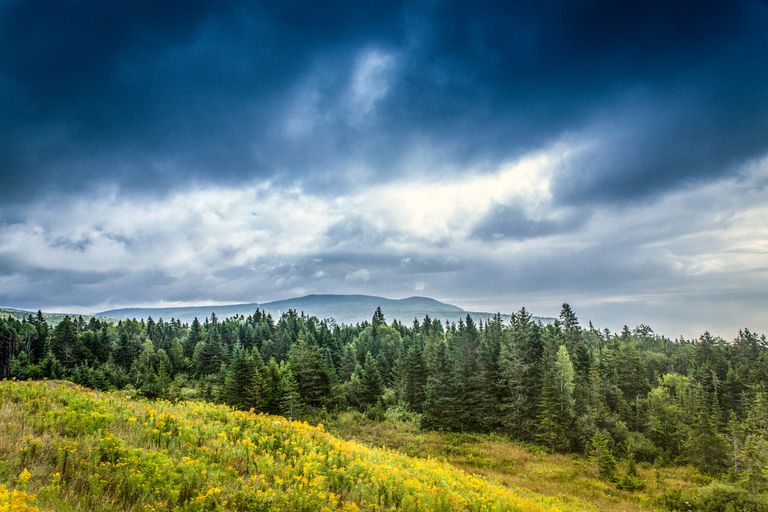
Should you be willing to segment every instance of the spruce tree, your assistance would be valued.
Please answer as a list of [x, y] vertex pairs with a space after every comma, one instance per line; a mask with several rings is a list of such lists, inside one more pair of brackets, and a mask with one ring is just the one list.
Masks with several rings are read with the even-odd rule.
[[498, 407], [500, 427], [506, 432], [519, 439], [532, 440], [535, 433], [538, 415], [538, 406], [541, 389], [543, 346], [540, 328], [523, 307], [519, 312], [512, 315], [510, 327], [505, 331], [501, 345], [498, 367], [497, 386], [499, 397]]
[[303, 403], [301, 399], [301, 395], [299, 390], [299, 386], [292, 369], [290, 363], [286, 361], [281, 364], [281, 378], [280, 393], [281, 413], [285, 416], [291, 419], [295, 419], [300, 416], [303, 410]]
[[377, 364], [369, 352], [366, 356], [365, 362], [360, 371], [360, 398], [363, 403], [372, 405], [376, 404], [382, 393], [383, 389], [382, 380]]
[[418, 412], [423, 411], [423, 405], [426, 395], [427, 375], [423, 357], [423, 346], [417, 339], [408, 349], [404, 356], [404, 361], [402, 373], [402, 396], [404, 401], [411, 410]]
[[603, 430], [596, 431], [591, 440], [590, 454], [597, 466], [600, 478], [611, 481], [615, 480], [616, 465], [616, 461], [612, 454], [610, 446], [611, 442], [610, 435]]
[[29, 355], [32, 363], [34, 364], [40, 362], [45, 355], [45, 352], [48, 345], [49, 327], [45, 318], [39, 309], [35, 318], [34, 316], [33, 323], [35, 330], [35, 334], [31, 341], [30, 346]]
[[218, 329], [212, 329], [207, 333], [205, 341], [197, 345], [194, 356], [197, 370], [200, 374], [209, 375], [218, 372], [222, 364], [225, 360], [224, 351]]
[[435, 430], [457, 430], [461, 425], [457, 422], [461, 410], [456, 393], [456, 388], [454, 380], [454, 372], [445, 342], [441, 342], [436, 346], [432, 370], [427, 381], [427, 390], [421, 422], [423, 428]]
[[253, 409], [257, 411], [263, 411], [267, 403], [265, 387], [257, 361], [252, 354], [240, 347], [236, 347], [232, 360], [225, 372], [224, 383], [222, 389], [222, 399], [231, 406], [244, 410]]
[[555, 350], [554, 345], [554, 340], [551, 340], [545, 358], [544, 375], [539, 405], [538, 439], [552, 450], [567, 451], [571, 447], [574, 417], [573, 404], [574, 370], [567, 348], [562, 344]]
[[184, 342], [184, 355], [191, 360], [193, 357], [195, 349], [200, 342], [202, 342], [203, 338], [202, 326], [198, 319], [195, 317], [190, 327], [189, 333]]
[[291, 347], [288, 354], [293, 374], [296, 379], [301, 397], [306, 405], [314, 407], [321, 407], [328, 403], [331, 390], [332, 376], [326, 365], [326, 361], [317, 345], [308, 342], [300, 335], [298, 342]]
[[52, 352], [65, 368], [69, 369], [74, 367], [77, 362], [78, 338], [76, 324], [66, 315], [65, 318], [58, 324], [54, 330], [51, 346]]

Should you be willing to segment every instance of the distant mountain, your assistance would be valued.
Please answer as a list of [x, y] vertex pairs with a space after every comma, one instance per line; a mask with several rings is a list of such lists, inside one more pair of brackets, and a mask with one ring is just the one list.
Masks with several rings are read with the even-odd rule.
[[[80, 315], [76, 313], [63, 313], [43, 312], [43, 313], [48, 324], [54, 325], [58, 324], [66, 316], [70, 316], [70, 318], [77, 318], [78, 316], [82, 316], [87, 322], [91, 317], [92, 315]], [[10, 316], [20, 320], [29, 316], [30, 315], [37, 316], [37, 311], [33, 311], [10, 308], [0, 308], [0, 317], [5, 318]]]
[[[97, 313], [96, 317], [103, 317], [123, 319], [152, 317], [156, 320], [160, 318], [167, 320], [174, 318], [189, 323], [196, 317], [201, 320], [214, 313], [221, 319], [237, 315], [250, 315], [257, 309], [270, 313], [274, 318], [291, 309], [324, 319], [333, 319], [339, 323], [355, 323], [370, 319], [377, 306], [381, 307], [388, 322], [394, 319], [409, 323], [415, 318], [422, 320], [426, 315], [443, 320], [457, 321], [469, 314], [475, 321], [486, 320], [494, 314], [487, 312], [473, 312], [426, 297], [410, 297], [402, 299], [394, 299], [365, 295], [325, 295], [314, 295], [262, 303], [161, 308], [132, 308], [116, 309]], [[536, 319], [547, 323], [553, 319], [541, 317]], [[510, 315], [503, 315], [506, 320]]]

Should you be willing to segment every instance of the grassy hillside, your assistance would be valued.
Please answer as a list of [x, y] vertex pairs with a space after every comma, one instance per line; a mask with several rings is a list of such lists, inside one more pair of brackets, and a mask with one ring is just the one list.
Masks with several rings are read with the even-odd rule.
[[446, 461], [457, 467], [513, 488], [525, 488], [537, 494], [557, 499], [572, 506], [582, 503], [588, 503], [602, 511], [633, 512], [657, 509], [658, 498], [671, 489], [692, 488], [708, 481], [689, 467], [674, 467], [654, 468], [641, 465], [638, 469], [644, 488], [636, 491], [619, 490], [615, 484], [600, 479], [594, 461], [577, 456], [545, 453], [541, 448], [514, 442], [503, 436], [484, 434], [426, 432], [419, 429], [418, 423], [397, 417], [388, 417], [383, 420], [369, 420], [361, 413], [349, 412], [340, 415], [326, 424], [327, 430], [340, 437], [376, 446], [384, 446], [409, 455], [433, 458]]
[[68, 383], [4, 381], [0, 383], [0, 485], [16, 492], [15, 511], [30, 497], [20, 492], [36, 494], [40, 508], [59, 511], [97, 510], [101, 511], [328, 510], [448, 510], [502, 511], [598, 510], [577, 500], [561, 500], [513, 486], [499, 485], [436, 460], [414, 458], [383, 448], [370, 448], [357, 442], [342, 440], [316, 427], [271, 416], [234, 411], [224, 406], [195, 402], [177, 404], [128, 399], [124, 394], [93, 392]]

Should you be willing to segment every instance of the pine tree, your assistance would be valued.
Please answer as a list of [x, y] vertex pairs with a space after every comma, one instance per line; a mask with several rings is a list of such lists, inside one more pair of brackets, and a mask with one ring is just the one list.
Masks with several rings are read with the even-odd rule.
[[51, 346], [52, 352], [65, 368], [69, 369], [74, 367], [77, 362], [76, 358], [78, 347], [78, 338], [76, 324], [66, 315], [65, 318], [58, 324], [54, 330]]
[[200, 374], [207, 375], [218, 372], [222, 364], [225, 360], [221, 338], [217, 329], [211, 329], [207, 334], [205, 341], [197, 345], [194, 356], [197, 370]]
[[144, 342], [142, 351], [135, 363], [133, 371], [136, 377], [136, 386], [140, 394], [149, 398], [156, 398], [162, 396], [164, 392], [164, 387], [162, 382], [158, 373], [159, 359], [155, 350], [154, 343], [148, 337]]
[[303, 404], [299, 390], [299, 386], [291, 367], [290, 363], [284, 361], [281, 366], [281, 391], [280, 395], [281, 409], [281, 413], [290, 419], [294, 419], [300, 416], [303, 410]]
[[143, 341], [141, 337], [143, 329], [140, 323], [134, 320], [125, 320], [118, 323], [117, 329], [118, 331], [118, 339], [113, 355], [115, 363], [126, 370], [130, 368], [135, 360], [139, 355], [143, 347]]
[[288, 354], [292, 370], [298, 384], [298, 388], [303, 401], [307, 406], [320, 407], [327, 403], [330, 397], [332, 378], [323, 356], [316, 344], [307, 342], [301, 335], [298, 342], [291, 347]]
[[263, 378], [265, 390], [265, 402], [264, 411], [268, 413], [277, 415], [282, 413], [281, 402], [282, 398], [281, 383], [281, 372], [280, 367], [274, 358], [270, 358], [269, 362], [264, 366], [263, 373]]
[[203, 339], [202, 325], [196, 317], [195, 317], [190, 327], [189, 333], [184, 342], [184, 355], [191, 360], [193, 357], [196, 347]]
[[458, 419], [461, 429], [476, 431], [487, 430], [493, 414], [493, 406], [494, 402], [493, 389], [488, 388], [488, 376], [482, 360], [480, 333], [471, 317], [467, 315], [464, 322], [460, 323], [457, 335], [453, 337], [452, 356], [455, 372], [454, 381], [458, 387], [458, 401], [466, 406], [461, 408]]
[[222, 390], [222, 399], [230, 405], [236, 408], [246, 410], [253, 409], [257, 411], [263, 411], [267, 403], [266, 388], [257, 361], [253, 354], [238, 346], [235, 350], [231, 363], [225, 371], [224, 384]]
[[727, 467], [728, 455], [728, 447], [724, 438], [718, 431], [712, 413], [704, 407], [700, 407], [696, 414], [695, 422], [689, 433], [685, 448], [686, 457], [690, 463], [704, 473], [715, 475], [719, 473]]
[[376, 404], [382, 393], [383, 389], [381, 376], [379, 372], [377, 364], [369, 352], [366, 356], [365, 363], [360, 371], [360, 400], [365, 404]]
[[593, 436], [591, 440], [591, 456], [597, 466], [600, 478], [611, 481], [615, 480], [616, 462], [610, 449], [611, 439], [609, 434], [603, 430], [598, 430]]
[[768, 395], [762, 391], [758, 391], [753, 396], [750, 409], [742, 428], [744, 439], [742, 443], [741, 458], [741, 464], [737, 474], [740, 482], [751, 492], [756, 493], [768, 490]]
[[499, 395], [499, 421], [502, 429], [517, 438], [531, 441], [536, 430], [536, 423], [538, 416], [538, 404], [541, 391], [541, 366], [543, 354], [543, 344], [539, 327], [523, 307], [518, 313], [512, 315], [510, 328], [505, 332], [501, 345], [498, 367], [497, 387]]
[[44, 357], [48, 342], [49, 331], [49, 327], [41, 311], [39, 309], [36, 316], [33, 320], [33, 324], [35, 328], [35, 334], [31, 341], [29, 353], [32, 364], [37, 363]]
[[563, 451], [570, 449], [572, 438], [574, 414], [573, 407], [574, 372], [572, 363], [566, 347], [562, 344], [556, 350], [551, 339], [545, 360], [544, 375], [539, 403], [539, 413], [538, 436], [539, 440], [552, 450]]
[[375, 330], [377, 328], [382, 325], [386, 325], [386, 321], [383, 313], [380, 306], [378, 306], [375, 311], [373, 315], [371, 324]]
[[407, 350], [404, 357], [404, 361], [402, 373], [402, 396], [409, 409], [418, 412], [423, 411], [423, 405], [426, 395], [427, 374], [423, 358], [423, 349], [421, 344], [417, 339]]
[[432, 371], [427, 380], [427, 391], [421, 423], [423, 428], [437, 430], [455, 430], [461, 425], [456, 422], [461, 412], [456, 394], [456, 387], [454, 381], [454, 373], [445, 342], [436, 345]]

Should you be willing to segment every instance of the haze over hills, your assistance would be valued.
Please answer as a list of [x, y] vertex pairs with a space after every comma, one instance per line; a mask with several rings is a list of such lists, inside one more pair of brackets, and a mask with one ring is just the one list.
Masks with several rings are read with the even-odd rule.
[[[414, 318], [423, 319], [425, 315], [442, 320], [456, 321], [470, 314], [475, 321], [485, 320], [492, 316], [492, 312], [474, 312], [427, 297], [410, 297], [402, 299], [390, 299], [382, 297], [366, 295], [350, 295], [316, 294], [270, 302], [201, 306], [154, 308], [124, 308], [100, 312], [95, 316], [122, 319], [152, 317], [156, 319], [162, 318], [166, 320], [174, 318], [190, 323], [195, 317], [202, 320], [214, 313], [220, 318], [252, 314], [257, 308], [271, 314], [276, 318], [281, 314], [292, 309], [323, 319], [332, 318], [339, 323], [355, 323], [370, 319], [377, 306], [381, 307], [388, 322], [396, 318], [403, 322], [411, 322]], [[546, 322], [552, 319], [542, 317], [537, 319]], [[510, 315], [503, 315], [507, 320]]]

